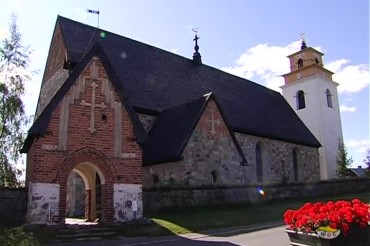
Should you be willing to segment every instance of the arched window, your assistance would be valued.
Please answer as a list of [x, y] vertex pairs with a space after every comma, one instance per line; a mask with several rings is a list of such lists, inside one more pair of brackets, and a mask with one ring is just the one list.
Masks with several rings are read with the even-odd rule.
[[262, 151], [261, 146], [258, 142], [256, 145], [255, 153], [256, 157], [256, 168], [257, 182], [263, 182], [263, 174]]
[[217, 171], [213, 170], [211, 173], [211, 179], [212, 183], [216, 183], [217, 181]]
[[295, 149], [293, 149], [293, 154], [292, 152], [293, 158], [293, 169], [294, 181], [298, 181], [299, 180], [298, 173], [298, 151], [295, 147]]
[[332, 103], [332, 95], [329, 89], [327, 89], [326, 92], [327, 106], [331, 108], [333, 108]]
[[301, 90], [300, 90], [296, 93], [297, 107], [298, 111], [300, 109], [304, 109], [306, 107], [305, 102], [305, 96], [303, 91]]
[[157, 185], [159, 183], [159, 179], [158, 175], [154, 174], [152, 177], [153, 185]]
[[302, 68], [303, 66], [303, 60], [301, 59], [300, 58], [297, 62], [298, 68]]
[[315, 63], [318, 64], [319, 64], [319, 62], [318, 58], [315, 58]]

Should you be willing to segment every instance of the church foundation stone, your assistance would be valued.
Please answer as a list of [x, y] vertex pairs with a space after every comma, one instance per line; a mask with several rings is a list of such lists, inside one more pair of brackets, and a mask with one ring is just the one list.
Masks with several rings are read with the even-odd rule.
[[59, 213], [59, 199], [60, 187], [58, 184], [48, 183], [31, 183], [29, 187], [29, 191], [28, 216], [28, 222], [32, 224], [36, 223], [47, 224], [51, 224], [55, 223], [58, 219]]
[[126, 222], [134, 219], [138, 219], [143, 217], [143, 211], [142, 190], [142, 186], [133, 184], [114, 184], [114, 193], [113, 197], [114, 203], [114, 212], [115, 210], [114, 218], [114, 222]]

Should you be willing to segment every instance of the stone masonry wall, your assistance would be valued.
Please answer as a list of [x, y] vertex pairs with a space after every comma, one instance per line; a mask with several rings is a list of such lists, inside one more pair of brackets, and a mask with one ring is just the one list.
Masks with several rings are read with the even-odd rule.
[[137, 115], [140, 121], [147, 133], [150, 131], [152, 124], [155, 120], [156, 118], [155, 116], [149, 115], [138, 113], [137, 114]]
[[251, 170], [249, 174], [248, 180], [250, 180], [250, 184], [259, 184], [257, 181], [256, 168], [256, 144], [259, 143], [261, 147], [262, 155], [263, 180], [260, 184], [276, 184], [285, 182], [290, 183], [294, 182], [293, 151], [295, 148], [297, 152], [298, 176], [298, 182], [305, 182], [320, 181], [320, 169], [318, 149], [311, 147], [265, 138], [238, 133], [235, 133], [236, 137], [246, 157]]
[[84, 182], [79, 174], [73, 171], [68, 177], [67, 186], [66, 208], [66, 215], [69, 217], [80, 217], [84, 215], [85, 213], [85, 187]]
[[[182, 186], [195, 186], [213, 184], [232, 185], [241, 184], [245, 184], [249, 181], [244, 177], [248, 177], [249, 167], [241, 166], [242, 159], [234, 143], [219, 111], [214, 101], [210, 101], [187, 144], [183, 152], [184, 157], [182, 161], [172, 162], [143, 167], [143, 187], [149, 187], [153, 186], [154, 176], [158, 177], [158, 184], [154, 185], [158, 186], [175, 185]], [[217, 122], [212, 125], [211, 121]]]
[[25, 221], [27, 209], [27, 188], [12, 188], [0, 187], [0, 225], [22, 225]]
[[[250, 185], [273, 184], [300, 182], [310, 182], [320, 180], [319, 156], [316, 148], [260, 137], [237, 133], [235, 135], [248, 162], [247, 166], [242, 166], [239, 152], [237, 151], [234, 143], [231, 138], [225, 125], [224, 127], [218, 126], [217, 131], [223, 133], [220, 135], [210, 135], [208, 130], [201, 129], [205, 125], [209, 126], [210, 115], [204, 115], [195, 129], [183, 153], [183, 160], [149, 166], [143, 168], [143, 182], [144, 187], [163, 186], [184, 186], [215, 185]], [[263, 178], [262, 182], [257, 182], [256, 151], [256, 146], [257, 142], [261, 146]], [[293, 153], [294, 148], [297, 153], [297, 165], [298, 181], [294, 180]], [[216, 105], [211, 103], [206, 110], [216, 109]], [[213, 170], [216, 175], [217, 181], [212, 180], [212, 174]], [[222, 116], [213, 116], [221, 122]]]
[[[145, 211], [156, 211], [162, 208], [198, 206], [201, 205], [212, 205], [230, 203], [244, 203], [249, 202], [253, 203], [264, 202], [277, 199], [299, 198], [343, 194], [350, 193], [354, 191], [359, 192], [370, 192], [370, 179], [354, 179], [352, 180], [334, 180], [322, 182], [315, 182], [304, 184], [274, 185], [269, 185], [261, 187], [258, 186], [245, 186], [223, 187], [213, 187], [175, 188], [166, 187], [149, 189], [144, 189], [143, 194], [143, 199]], [[266, 195], [262, 197], [259, 191], [262, 187]]]

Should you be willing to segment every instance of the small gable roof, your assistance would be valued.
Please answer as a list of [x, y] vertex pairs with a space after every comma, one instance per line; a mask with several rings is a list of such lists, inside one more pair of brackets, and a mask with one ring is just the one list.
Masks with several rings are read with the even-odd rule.
[[149, 165], [173, 161], [177, 161], [182, 159], [182, 154], [190, 138], [210, 100], [214, 100], [222, 116], [231, 137], [242, 159], [241, 164], [246, 164], [247, 161], [233, 132], [229, 127], [226, 119], [214, 94], [210, 93], [191, 101], [171, 108], [163, 111], [157, 118], [148, 134], [148, 141], [143, 148], [143, 165]]
[[68, 78], [43, 111], [33, 124], [29, 130], [26, 139], [20, 153], [27, 153], [31, 146], [35, 138], [37, 138], [45, 134], [52, 114], [60, 102], [71, 87], [76, 81], [93, 57], [96, 56], [98, 57], [103, 65], [112, 84], [121, 100], [124, 107], [127, 111], [129, 116], [132, 121], [134, 128], [135, 134], [139, 143], [145, 143], [147, 140], [147, 135], [131, 105], [127, 103], [126, 96], [123, 89], [118, 81], [113, 69], [110, 64], [110, 62], [99, 43], [95, 43], [95, 44], [84, 57], [76, 67]]

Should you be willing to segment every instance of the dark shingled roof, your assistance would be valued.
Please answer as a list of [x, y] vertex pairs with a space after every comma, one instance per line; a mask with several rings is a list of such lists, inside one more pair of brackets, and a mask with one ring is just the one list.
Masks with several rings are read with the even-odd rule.
[[211, 100], [215, 101], [226, 125], [227, 126], [231, 137], [242, 159], [241, 163], [246, 165], [247, 161], [234, 134], [228, 125], [227, 120], [224, 115], [214, 94], [210, 93], [195, 100], [171, 108], [163, 111], [158, 117], [152, 127], [148, 135], [148, 143], [144, 145], [143, 154], [144, 152], [143, 161], [144, 165], [148, 165], [166, 162], [181, 160], [183, 151], [186, 145], [209, 102]]
[[238, 132], [315, 147], [319, 147], [321, 145], [292, 109], [281, 94], [257, 84], [206, 65], [197, 65], [191, 60], [149, 45], [105, 31], [105, 38], [100, 37], [101, 30], [63, 17], [58, 16], [57, 22], [60, 24], [64, 41], [69, 54], [73, 62], [80, 57], [80, 54], [86, 54], [95, 43], [99, 42], [106, 57], [106, 62], [112, 65], [112, 73], [116, 77], [119, 88], [124, 91], [129, 104], [138, 112], [148, 112], [159, 113], [168, 108], [189, 102], [210, 92], [215, 94], [231, 129]]
[[363, 168], [360, 166], [356, 167], [358, 168], [349, 168], [354, 174], [355, 175], [358, 177], [362, 178], [366, 177], [366, 173], [369, 171], [370, 171], [369, 169]]

